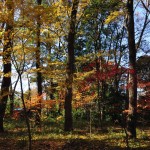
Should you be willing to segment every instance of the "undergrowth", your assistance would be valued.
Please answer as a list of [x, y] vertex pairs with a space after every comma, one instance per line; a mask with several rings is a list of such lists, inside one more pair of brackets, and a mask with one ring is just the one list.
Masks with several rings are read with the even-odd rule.
[[[44, 145], [41, 143], [47, 143], [48, 147], [52, 146], [54, 147], [50, 149], [69, 149], [73, 150], [76, 149], [80, 149], [81, 147], [85, 147], [84, 149], [90, 150], [91, 149], [95, 150], [104, 149], [108, 149], [112, 150], [118, 149], [116, 150], [123, 149], [127, 149], [126, 136], [124, 132], [120, 127], [116, 126], [109, 126], [102, 128], [104, 129], [92, 127], [91, 134], [89, 131], [89, 125], [76, 128], [76, 126], [73, 132], [67, 132], [67, 133], [63, 131], [63, 124], [60, 122], [50, 122], [52, 121], [47, 122], [43, 121], [41, 129], [37, 127], [31, 128], [32, 136], [32, 143], [33, 149], [35, 149], [41, 145]], [[0, 135], [0, 140], [2, 141], [6, 141], [5, 144], [6, 145], [12, 142], [13, 143], [11, 147], [12, 149], [10, 150], [19, 150], [22, 146], [22, 149], [27, 147], [28, 141], [27, 130], [25, 124], [23, 120], [14, 120], [13, 119], [5, 121], [5, 127], [7, 131], [3, 134]], [[137, 139], [134, 140], [130, 139], [128, 140], [129, 144], [129, 148], [132, 149], [142, 150], [150, 149], [150, 133], [149, 128], [144, 127], [146, 128], [144, 129], [137, 128]], [[4, 143], [0, 142], [0, 149], [2, 149]], [[46, 148], [42, 148], [43, 150]], [[14, 144], [14, 149], [13, 147]]]

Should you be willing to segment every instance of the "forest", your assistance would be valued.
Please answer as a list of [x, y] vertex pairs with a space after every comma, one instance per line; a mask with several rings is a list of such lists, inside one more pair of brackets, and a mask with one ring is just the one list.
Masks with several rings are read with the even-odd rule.
[[0, 0], [0, 149], [4, 150], [102, 150], [150, 150], [150, 0]]

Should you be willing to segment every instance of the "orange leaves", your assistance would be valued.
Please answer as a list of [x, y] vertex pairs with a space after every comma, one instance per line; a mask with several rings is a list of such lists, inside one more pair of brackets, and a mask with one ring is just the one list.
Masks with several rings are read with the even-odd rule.
[[34, 98], [30, 100], [26, 100], [26, 104], [27, 108], [38, 108], [40, 104], [41, 108], [49, 108], [50, 109], [56, 107], [57, 104], [58, 106], [61, 102], [62, 105], [64, 102], [64, 100], [43, 100], [39, 101], [39, 99]]
[[96, 91], [94, 89], [94, 85], [89, 83], [90, 82], [84, 81], [78, 83], [78, 87], [74, 93], [73, 92], [74, 96], [73, 107], [76, 108], [83, 107], [87, 104], [91, 103], [92, 102], [96, 99], [97, 95]]
[[126, 115], [130, 113], [130, 110], [124, 110], [122, 113]]
[[56, 106], [61, 104], [62, 107], [64, 104], [64, 100], [43, 100], [41, 104], [42, 106], [42, 108], [47, 108], [52, 109], [50, 108], [55, 108]]
[[56, 101], [54, 100], [42, 100], [41, 104], [42, 106], [42, 108], [52, 108], [56, 105]]

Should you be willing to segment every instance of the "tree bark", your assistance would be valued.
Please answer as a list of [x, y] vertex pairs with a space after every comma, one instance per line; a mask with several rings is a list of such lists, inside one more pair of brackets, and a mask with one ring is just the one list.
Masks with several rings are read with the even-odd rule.
[[134, 24], [134, 17], [133, 4], [133, 0], [128, 0], [127, 3], [127, 25], [128, 37], [129, 55], [129, 81], [128, 85], [129, 89], [129, 105], [128, 109], [127, 124], [127, 131], [128, 137], [132, 138], [136, 138], [136, 129], [137, 111], [137, 82], [136, 65], [136, 52], [135, 41]]
[[4, 39], [3, 56], [3, 76], [1, 88], [0, 99], [0, 132], [4, 132], [4, 128], [3, 123], [6, 107], [9, 94], [9, 89], [11, 82], [11, 54], [13, 45], [12, 40], [13, 23], [13, 3], [11, 0], [8, 4], [6, 0], [6, 7], [9, 12], [10, 12], [10, 16], [9, 20], [6, 23], [5, 31], [4, 35]]
[[73, 88], [73, 75], [75, 66], [74, 65], [75, 60], [74, 51], [75, 36], [76, 32], [75, 30], [76, 20], [77, 11], [79, 2], [79, 0], [74, 0], [72, 8], [70, 23], [70, 27], [68, 37], [68, 59], [67, 70], [66, 87], [65, 106], [64, 104], [65, 110], [65, 120], [64, 129], [65, 131], [69, 131], [73, 130], [73, 126], [72, 109], [72, 104]]
[[[42, 77], [41, 70], [40, 55], [40, 46], [41, 42], [40, 37], [40, 30], [41, 26], [40, 19], [40, 14], [38, 14], [37, 17], [37, 30], [36, 35], [37, 33], [37, 38], [36, 45], [37, 43], [36, 58], [36, 62], [37, 76], [37, 88], [39, 103], [38, 101], [39, 105], [38, 103], [38, 110], [40, 116], [41, 114], [41, 102], [42, 96], [41, 98], [42, 92]], [[42, 2], [42, 0], [37, 0], [37, 4], [40, 6]]]

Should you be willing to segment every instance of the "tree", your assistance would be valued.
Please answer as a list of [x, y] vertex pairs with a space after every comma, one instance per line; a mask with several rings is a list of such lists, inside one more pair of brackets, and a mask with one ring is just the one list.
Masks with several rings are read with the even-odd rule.
[[[23, 39], [20, 41], [22, 41], [21, 44], [21, 50], [19, 49], [21, 52], [22, 58], [21, 56], [21, 61], [17, 61], [17, 59], [15, 58], [13, 59], [12, 64], [13, 64], [15, 68], [17, 73], [18, 73], [18, 77], [20, 81], [21, 97], [22, 102], [23, 106], [24, 113], [25, 115], [25, 119], [27, 127], [29, 141], [29, 145], [28, 146], [29, 150], [31, 150], [31, 145], [32, 147], [31, 142], [32, 138], [31, 133], [29, 119], [28, 112], [25, 101], [24, 96], [23, 82], [22, 77], [23, 72], [24, 74], [25, 66], [25, 61], [26, 63], [25, 56], [25, 42], [27, 42]], [[17, 52], [19, 51], [17, 51], [12, 53], [13, 55]]]
[[141, 0], [141, 2], [143, 6], [147, 11], [148, 12], [150, 13], [150, 10], [148, 8], [150, 5], [150, 4], [149, 0], [146, 0], [146, 4], [144, 1], [145, 0]]
[[[148, 120], [149, 113], [150, 107], [150, 75], [149, 77], [150, 73], [150, 56], [146, 55], [139, 57], [137, 61], [137, 76], [139, 92], [138, 95], [138, 109], [140, 116], [144, 117], [143, 118], [143, 119]], [[143, 121], [142, 124], [144, 124]]]
[[143, 55], [145, 56], [140, 56], [137, 61], [137, 69], [138, 81], [139, 83], [150, 82], [150, 75], [149, 77], [150, 71], [150, 56], [148, 55]]
[[[42, 96], [41, 98], [42, 94], [42, 78], [41, 69], [41, 65], [40, 60], [41, 62], [40, 57], [40, 47], [41, 43], [40, 36], [41, 31], [40, 33], [41, 23], [41, 18], [40, 20], [41, 15], [39, 12], [37, 15], [37, 29], [36, 33], [37, 37], [35, 38], [37, 38], [36, 43], [36, 49], [37, 47], [36, 54], [36, 61], [37, 77], [37, 87], [38, 97], [40, 97], [39, 100], [39, 107], [37, 108], [38, 110], [39, 115], [41, 114], [41, 102]], [[39, 6], [40, 6], [42, 2], [42, 0], [37, 0], [38, 7]], [[39, 123], [37, 124], [40, 124], [40, 117], [41, 116], [38, 116], [39, 120], [38, 119]]]
[[[106, 71], [110, 71], [109, 67], [111, 66], [105, 67], [107, 66], [105, 62], [109, 62], [110, 61], [115, 62], [116, 67], [116, 71], [120, 69], [121, 62], [126, 48], [124, 45], [125, 31], [124, 27], [122, 25], [123, 17], [119, 16], [120, 14], [118, 10], [118, 7], [122, 5], [122, 4], [121, 0], [116, 3], [116, 1], [93, 0], [92, 1], [85, 10], [79, 26], [77, 30], [78, 30], [77, 35], [79, 38], [76, 39], [75, 52], [76, 55], [80, 56], [80, 65], [82, 66], [87, 64], [87, 68], [91, 68], [89, 66], [89, 64], [94, 63], [91, 61], [95, 61], [95, 69], [97, 73], [98, 74], [103, 78], [107, 75]], [[93, 83], [97, 86], [96, 92], [97, 90], [97, 102], [99, 114], [99, 120], [100, 124], [102, 124], [102, 120], [104, 120], [105, 112], [106, 105], [104, 105], [106, 102], [106, 98], [107, 84], [111, 85], [112, 83], [105, 78], [104, 80], [100, 80], [100, 78], [94, 78], [97, 79], [97, 83]], [[116, 88], [116, 94], [117, 94], [119, 87], [120, 77], [121, 79], [122, 74], [117, 74], [116, 72], [114, 81], [114, 85]], [[118, 17], [117, 18], [112, 20], [113, 17], [109, 14], [113, 11], [117, 12]], [[85, 59], [84, 59], [87, 53], [90, 56]], [[109, 24], [106, 23], [106, 20], [109, 20]], [[118, 98], [117, 95], [116, 98]]]
[[5, 24], [6, 24], [5, 26], [4, 37], [4, 41], [3, 46], [4, 44], [3, 51], [3, 76], [1, 88], [0, 99], [0, 132], [4, 132], [3, 121], [8, 98], [9, 96], [9, 89], [11, 82], [11, 54], [13, 46], [13, 40], [12, 42], [13, 34], [12, 36], [13, 30], [14, 12], [13, 5], [13, 1], [11, 0], [7, 1], [7, 0], [5, 2], [5, 6], [7, 10], [7, 14], [6, 14], [9, 19], [5, 20], [6, 21]]
[[127, 124], [127, 132], [129, 137], [132, 138], [136, 138], [136, 130], [137, 112], [137, 81], [136, 64], [136, 52], [135, 39], [134, 22], [134, 17], [133, 4], [133, 0], [128, 0], [127, 3], [126, 7], [127, 9], [127, 16], [126, 21], [128, 36], [129, 56], [129, 80], [128, 84], [129, 90], [128, 88], [129, 94], [129, 105], [128, 109]]
[[79, 0], [74, 0], [73, 3], [71, 14], [70, 23], [70, 27], [68, 35], [68, 59], [67, 70], [66, 87], [65, 105], [65, 120], [64, 129], [65, 131], [69, 131], [73, 130], [73, 126], [72, 111], [72, 104], [73, 88], [73, 78], [75, 65], [74, 67], [75, 60], [74, 51], [75, 36], [76, 32], [75, 30], [76, 26], [76, 21], [77, 11], [79, 3]]

